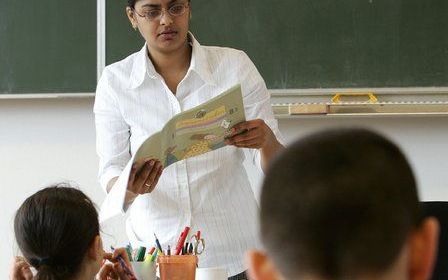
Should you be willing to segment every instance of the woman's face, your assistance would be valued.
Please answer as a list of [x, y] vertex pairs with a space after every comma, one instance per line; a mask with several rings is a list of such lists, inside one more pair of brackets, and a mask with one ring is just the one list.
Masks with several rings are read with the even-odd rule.
[[132, 25], [137, 28], [146, 41], [151, 52], [155, 51], [161, 53], [168, 54], [184, 47], [186, 42], [189, 27], [190, 9], [189, 0], [138, 0], [135, 5], [134, 9], [127, 7], [127, 13]]

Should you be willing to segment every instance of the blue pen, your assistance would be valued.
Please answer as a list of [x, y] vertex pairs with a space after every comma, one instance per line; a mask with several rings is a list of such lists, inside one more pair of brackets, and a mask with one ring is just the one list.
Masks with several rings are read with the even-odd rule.
[[[136, 277], [128, 267], [125, 262], [122, 256], [120, 255], [119, 254], [116, 258], [127, 275], [128, 274], [131, 278], [131, 280], [135, 280], [137, 279]], [[113, 251], [115, 250], [113, 246], [111, 246], [111, 250]]]
[[160, 252], [158, 253], [161, 255], [163, 255], [163, 250], [157, 237], [155, 233], [154, 234], [154, 235], [157, 247]]

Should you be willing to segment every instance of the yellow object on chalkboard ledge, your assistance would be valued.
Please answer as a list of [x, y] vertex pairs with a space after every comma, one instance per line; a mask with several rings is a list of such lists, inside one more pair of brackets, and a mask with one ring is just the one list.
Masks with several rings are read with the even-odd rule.
[[[378, 100], [374, 94], [375, 93], [369, 92], [346, 92], [344, 93], [337, 93], [332, 97], [331, 102], [334, 103], [341, 103], [341, 98], [344, 97], [368, 97], [367, 103], [374, 103], [378, 102]], [[352, 98], [350, 101], [354, 101]]]
[[448, 101], [408, 102], [380, 102], [373, 92], [349, 92], [345, 93], [337, 93], [332, 97], [330, 102], [306, 103], [295, 103], [273, 104], [273, 111], [277, 118], [298, 116], [305, 115], [321, 115], [344, 116], [377, 116], [400, 115], [448, 115]]

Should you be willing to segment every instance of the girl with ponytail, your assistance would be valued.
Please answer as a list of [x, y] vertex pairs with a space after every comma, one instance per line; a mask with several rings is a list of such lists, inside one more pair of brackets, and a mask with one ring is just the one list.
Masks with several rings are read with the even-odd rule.
[[[103, 249], [99, 229], [98, 214], [91, 200], [81, 191], [62, 183], [39, 191], [25, 200], [17, 212], [14, 221], [14, 229], [17, 242], [23, 257], [16, 257], [13, 263], [10, 276], [10, 280], [82, 280], [93, 280], [98, 273], [97, 279], [115, 279], [128, 280], [121, 267], [115, 260], [118, 255], [122, 256], [130, 267], [128, 259], [123, 249], [119, 249], [113, 254], [106, 254]], [[33, 276], [30, 267], [34, 267], [37, 273]], [[105, 259], [111, 260], [106, 265], [102, 266]]]

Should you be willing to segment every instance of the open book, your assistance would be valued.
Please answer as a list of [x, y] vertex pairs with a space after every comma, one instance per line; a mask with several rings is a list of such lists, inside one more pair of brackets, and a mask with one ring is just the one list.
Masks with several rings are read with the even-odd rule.
[[186, 111], [179, 113], [166, 123], [162, 130], [150, 136], [144, 141], [130, 160], [103, 203], [100, 212], [100, 223], [120, 213], [124, 213], [123, 206], [128, 181], [132, 164], [137, 161], [144, 158], [152, 158], [160, 160], [164, 168], [178, 161], [203, 154], [220, 148], [225, 146], [224, 142], [225, 138], [231, 134], [231, 128], [238, 123], [245, 121], [245, 116], [241, 89], [241, 85], [236, 85], [217, 96], [204, 103]]
[[237, 85], [208, 101], [200, 105], [176, 115], [166, 123], [162, 130], [152, 135], [143, 142], [134, 155], [133, 162], [137, 161], [143, 158], [155, 158], [161, 161], [165, 168], [170, 165], [180, 160], [196, 156], [225, 146], [224, 141], [226, 137], [230, 135], [231, 128], [238, 123], [245, 121], [245, 117], [241, 89], [240, 85]]

